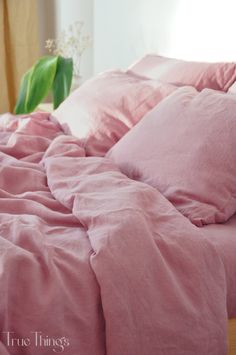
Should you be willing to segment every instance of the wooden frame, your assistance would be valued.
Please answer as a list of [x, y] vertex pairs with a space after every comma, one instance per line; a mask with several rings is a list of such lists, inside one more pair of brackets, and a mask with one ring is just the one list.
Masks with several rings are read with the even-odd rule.
[[232, 318], [234, 319], [230, 319], [228, 323], [228, 336], [229, 346], [228, 355], [236, 355], [236, 318]]

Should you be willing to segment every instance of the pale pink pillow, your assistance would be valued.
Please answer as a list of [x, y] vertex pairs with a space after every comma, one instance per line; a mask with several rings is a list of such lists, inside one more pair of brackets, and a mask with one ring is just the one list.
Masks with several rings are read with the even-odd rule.
[[236, 96], [208, 89], [204, 89], [200, 94], [192, 87], [184, 87], [179, 89], [163, 101], [149, 113], [110, 150], [107, 155], [120, 167], [121, 171], [133, 179], [147, 183], [161, 191], [176, 207], [182, 213], [198, 226], [211, 223], [224, 222], [236, 212]]
[[57, 118], [67, 133], [71, 133], [79, 138], [81, 143], [85, 149], [87, 155], [93, 155], [102, 156], [132, 127], [151, 109], [166, 96], [173, 92], [177, 88], [172, 85], [159, 83], [159, 81], [142, 78], [136, 75], [127, 73], [120, 71], [110, 71], [99, 75], [85, 83], [84, 85], [72, 93], [52, 114], [53, 117]]
[[130, 67], [128, 72], [132, 72], [152, 79], [156, 79], [179, 86], [189, 85], [194, 87], [200, 91], [205, 88], [209, 88], [223, 91], [227, 91], [231, 85], [236, 81], [236, 63], [217, 63], [195, 62], [187, 61], [160, 56], [153, 54], [148, 54]]

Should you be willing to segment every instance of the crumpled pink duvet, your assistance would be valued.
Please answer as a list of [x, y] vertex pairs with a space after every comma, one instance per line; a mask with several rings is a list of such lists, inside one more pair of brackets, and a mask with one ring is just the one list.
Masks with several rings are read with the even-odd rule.
[[94, 157], [84, 157], [84, 151], [78, 139], [63, 134], [57, 124], [50, 121], [47, 114], [37, 114], [20, 118], [7, 115], [0, 118], [0, 333], [0, 355], [52, 354], [57, 353], [73, 355], [223, 355], [227, 353], [227, 331], [226, 286], [224, 266], [214, 247], [206, 240], [202, 231], [193, 225], [184, 217], [156, 190], [145, 184], [128, 179], [109, 159]]

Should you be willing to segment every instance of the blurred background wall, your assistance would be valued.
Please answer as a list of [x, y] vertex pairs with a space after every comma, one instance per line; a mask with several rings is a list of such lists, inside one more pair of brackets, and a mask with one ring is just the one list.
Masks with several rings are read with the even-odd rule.
[[[63, 29], [65, 30], [76, 21], [83, 21], [84, 25], [83, 32], [94, 38], [93, 28], [94, 12], [93, 0], [37, 0], [38, 4], [39, 23], [40, 45], [41, 54], [49, 54], [45, 48], [45, 41], [50, 38], [56, 39]], [[83, 53], [81, 64], [81, 74], [83, 81], [87, 79], [93, 75], [93, 41], [89, 48]]]
[[2, 80], [2, 89], [0, 93], [0, 113], [13, 107], [18, 90], [20, 78], [25, 71], [32, 65], [39, 56], [48, 53], [45, 48], [45, 41], [51, 38], [56, 39], [63, 29], [65, 30], [76, 21], [84, 21], [84, 34], [88, 34], [92, 39], [92, 43], [82, 56], [81, 67], [82, 82], [102, 71], [114, 68], [126, 68], [133, 62], [147, 53], [154, 52], [164, 55], [178, 58], [203, 61], [236, 61], [235, 26], [236, 0], [230, 0], [74, 0], [0, 0], [0, 35], [1, 41], [0, 76]]

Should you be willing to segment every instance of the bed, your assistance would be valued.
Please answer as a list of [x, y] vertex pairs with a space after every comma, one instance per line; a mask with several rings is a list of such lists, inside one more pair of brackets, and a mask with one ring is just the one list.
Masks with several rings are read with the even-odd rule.
[[233, 148], [236, 132], [236, 97], [227, 92], [235, 81], [236, 67], [234, 63], [192, 63], [152, 55], [142, 59], [126, 71], [116, 70], [103, 73], [92, 79], [70, 95], [54, 113], [37, 112], [21, 116], [3, 114], [0, 120], [0, 293], [0, 351], [1, 355], [35, 355], [59, 352], [71, 355], [149, 355], [168, 354], [235, 355], [236, 331], [236, 255], [235, 153]]
[[[226, 250], [230, 250], [235, 243], [236, 216], [233, 216], [228, 222], [220, 226], [214, 225], [205, 226], [204, 228], [206, 237], [214, 243], [216, 247], [219, 251], [224, 259], [226, 260], [229, 255]], [[230, 311], [229, 314], [230, 319], [229, 320], [228, 336], [229, 340], [229, 348], [228, 355], [234, 355], [236, 351], [236, 328], [235, 307], [235, 295], [234, 298], [228, 301]], [[227, 275], [232, 274], [228, 282], [235, 283], [235, 266], [230, 266], [229, 262], [229, 267], [227, 271]], [[232, 260], [235, 264], [235, 258], [232, 253]], [[231, 284], [231, 287], [235, 288], [236, 285]], [[222, 237], [220, 236], [224, 236], [224, 240], [222, 244]]]
[[235, 339], [236, 329], [236, 319], [233, 319], [229, 320], [229, 328], [228, 332], [229, 342], [229, 349], [228, 354], [230, 355], [234, 355], [236, 352], [236, 343]]

